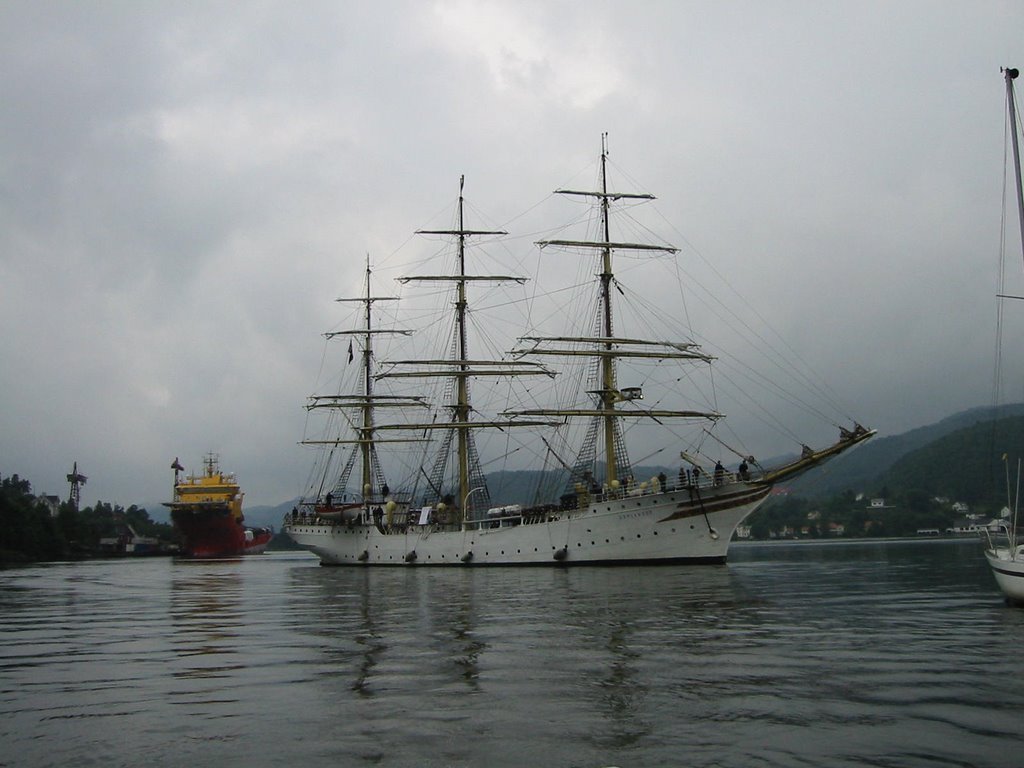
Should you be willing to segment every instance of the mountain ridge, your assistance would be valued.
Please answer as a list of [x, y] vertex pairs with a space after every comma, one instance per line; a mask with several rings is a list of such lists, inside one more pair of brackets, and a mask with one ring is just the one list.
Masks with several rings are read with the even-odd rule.
[[903, 457], [955, 432], [979, 424], [1016, 416], [1024, 415], [1024, 403], [997, 406], [979, 406], [955, 413], [937, 422], [895, 435], [875, 438], [852, 451], [808, 472], [785, 486], [790, 493], [814, 498], [832, 495], [847, 490], [870, 492], [872, 484], [878, 484], [886, 472]]

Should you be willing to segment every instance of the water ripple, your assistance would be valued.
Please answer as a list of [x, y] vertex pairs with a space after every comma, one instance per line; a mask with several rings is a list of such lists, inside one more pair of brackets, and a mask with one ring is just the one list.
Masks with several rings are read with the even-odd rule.
[[1003, 605], [977, 548], [970, 543], [868, 543], [861, 544], [738, 546], [729, 566], [549, 569], [324, 569], [307, 555], [277, 555], [202, 563], [161, 559], [59, 564], [0, 572], [0, 764], [14, 766], [198, 765], [559, 766], [1003, 766], [1024, 735], [1015, 660], [1024, 631], [1024, 613]]

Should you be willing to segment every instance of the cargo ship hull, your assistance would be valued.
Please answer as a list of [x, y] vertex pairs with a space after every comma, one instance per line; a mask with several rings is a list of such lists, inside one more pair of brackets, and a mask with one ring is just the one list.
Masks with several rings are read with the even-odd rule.
[[182, 508], [172, 510], [171, 521], [184, 538], [184, 555], [195, 558], [219, 558], [262, 553], [272, 537], [271, 530], [263, 528], [251, 528], [243, 525], [232, 516], [227, 507], [218, 508]]
[[273, 536], [273, 531], [268, 528], [256, 528], [245, 526], [242, 505], [243, 494], [233, 474], [221, 472], [217, 457], [212, 453], [204, 458], [204, 474], [180, 477], [184, 470], [176, 458], [171, 467], [175, 470], [174, 501], [165, 503], [171, 510], [171, 521], [184, 539], [184, 555], [196, 558], [216, 558], [263, 553]]

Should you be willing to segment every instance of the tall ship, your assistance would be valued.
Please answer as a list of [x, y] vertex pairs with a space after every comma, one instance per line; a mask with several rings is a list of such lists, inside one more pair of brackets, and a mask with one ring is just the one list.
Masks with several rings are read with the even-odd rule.
[[234, 475], [221, 471], [217, 454], [209, 453], [204, 457], [202, 475], [184, 474], [184, 469], [176, 457], [171, 467], [174, 471], [174, 501], [164, 503], [171, 511], [172, 524], [184, 537], [184, 555], [196, 558], [216, 558], [263, 553], [274, 533], [268, 528], [245, 526], [242, 508], [243, 494]]
[[[675, 273], [676, 247], [643, 239], [650, 229], [632, 229], [631, 209], [655, 198], [609, 189], [607, 138], [603, 136], [596, 183], [590, 191], [563, 189], [555, 193], [585, 205], [583, 236], [569, 237], [566, 228], [538, 242], [538, 279], [562, 284], [527, 288], [528, 279], [491, 265], [484, 243], [505, 242], [503, 229], [471, 229], [465, 222], [464, 178], [460, 180], [452, 227], [417, 232], [441, 242], [445, 269], [400, 276], [398, 284], [423, 287], [446, 309], [446, 321], [432, 320], [418, 304], [408, 311], [416, 331], [400, 328], [395, 296], [375, 294], [368, 259], [362, 296], [338, 300], [358, 302], [358, 326], [325, 334], [349, 343], [339, 390], [312, 396], [307, 406], [312, 415], [327, 414], [323, 426], [304, 441], [318, 452], [308, 490], [283, 523], [287, 535], [331, 566], [395, 566], [562, 565], [624, 563], [722, 563], [738, 525], [768, 497], [776, 483], [814, 467], [875, 434], [852, 421], [839, 430], [839, 441], [818, 450], [800, 444], [791, 459], [767, 468], [715, 428], [725, 417], [714, 406], [714, 390], [692, 385], [695, 367], [706, 373], [714, 360], [691, 335], [670, 336], [683, 307], [652, 305], [653, 285], [636, 270], [651, 265]], [[492, 497], [493, 466], [512, 467], [532, 485], [526, 498]], [[517, 291], [526, 325], [503, 339]], [[657, 459], [672, 465], [646, 478], [636, 474]], [[571, 289], [590, 285], [581, 299]]]

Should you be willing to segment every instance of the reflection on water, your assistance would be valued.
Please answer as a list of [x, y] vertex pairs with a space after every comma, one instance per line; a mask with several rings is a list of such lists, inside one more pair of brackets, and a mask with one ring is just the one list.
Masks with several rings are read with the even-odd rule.
[[[172, 627], [172, 640], [176, 654], [186, 663], [173, 671], [174, 676], [202, 678], [226, 677], [230, 673], [244, 668], [241, 658], [238, 630], [246, 619], [242, 579], [234, 561], [192, 561], [182, 560], [176, 562], [170, 578], [170, 619]], [[254, 604], [248, 607], [254, 612], [261, 611], [261, 606]]]
[[0, 573], [0, 763], [7, 765], [225, 765], [524, 766], [693, 765], [697, 766], [1004, 765], [1024, 732], [1018, 717], [1024, 698], [1014, 678], [1024, 612], [1006, 608], [974, 543], [934, 542], [746, 545], [735, 547], [728, 567], [426, 569], [320, 568], [309, 555], [282, 554], [216, 562], [158, 560], [63, 564]]

